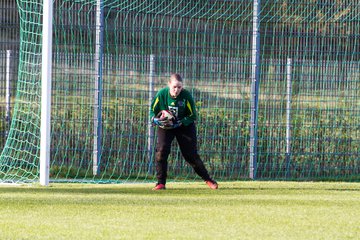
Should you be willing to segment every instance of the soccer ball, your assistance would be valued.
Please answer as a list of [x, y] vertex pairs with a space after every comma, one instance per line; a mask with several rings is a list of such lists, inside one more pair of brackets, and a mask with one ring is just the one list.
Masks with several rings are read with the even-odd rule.
[[174, 116], [169, 110], [162, 110], [161, 113], [161, 117], [159, 118], [166, 120], [174, 120], [175, 117]]

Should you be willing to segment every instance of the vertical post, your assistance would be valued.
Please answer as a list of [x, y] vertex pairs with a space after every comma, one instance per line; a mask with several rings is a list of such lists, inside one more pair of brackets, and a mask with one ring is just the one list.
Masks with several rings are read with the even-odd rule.
[[13, 73], [12, 66], [12, 52], [11, 50], [7, 50], [6, 53], [6, 101], [6, 111], [5, 115], [6, 127], [5, 137], [9, 136], [8, 135], [8, 128], [9, 130], [11, 115], [10, 117], [11, 111], [11, 85], [12, 71]]
[[249, 177], [252, 179], [256, 179], [257, 165], [257, 155], [258, 135], [257, 131], [258, 127], [258, 103], [259, 91], [260, 69], [260, 37], [259, 26], [260, 4], [260, 0], [254, 0], [253, 13], [253, 20], [252, 43], [252, 58], [251, 65], [252, 63], [251, 76], [251, 109], [250, 132], [250, 150]]
[[287, 76], [287, 95], [286, 116], [286, 177], [290, 177], [290, 166], [291, 146], [291, 110], [292, 80], [292, 59], [288, 57], [287, 62], [287, 66], [286, 70]]
[[93, 175], [99, 175], [100, 171], [101, 154], [102, 136], [102, 84], [103, 78], [102, 80], [103, 50], [103, 0], [97, 0], [96, 11], [96, 33], [95, 60], [94, 58], [95, 66], [95, 93], [94, 100], [95, 98], [94, 107], [94, 135], [93, 158]]
[[[151, 103], [154, 97], [154, 85], [155, 65], [155, 55], [151, 54], [153, 55], [150, 55], [149, 77], [149, 96], [148, 100], [149, 106], [149, 114], [151, 110]], [[150, 172], [152, 166], [153, 160], [153, 147], [154, 133], [154, 129], [150, 121], [149, 120], [148, 129], [148, 150], [147, 148], [148, 154], [148, 161], [149, 163], [148, 172]]]
[[52, 36], [53, 32], [52, 28], [53, 16], [53, 0], [44, 0], [43, 5], [43, 18], [42, 22], [43, 26], [42, 37], [42, 63], [41, 92], [41, 125], [40, 130], [41, 134], [40, 145], [40, 184], [44, 186], [48, 186], [49, 182], [49, 170], [50, 158], [51, 122], [50, 124], [51, 116], [51, 95], [52, 87], [51, 89], [52, 77]]

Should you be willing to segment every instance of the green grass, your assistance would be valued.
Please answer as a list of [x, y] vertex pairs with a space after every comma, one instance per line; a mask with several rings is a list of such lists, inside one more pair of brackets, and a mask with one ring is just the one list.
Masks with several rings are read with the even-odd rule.
[[360, 183], [262, 182], [228, 182], [220, 183], [220, 189], [216, 191], [208, 189], [203, 183], [169, 183], [166, 191], [155, 192], [150, 190], [153, 184], [121, 184], [115, 185], [53, 184], [49, 187], [31, 186], [0, 186], [0, 239], [360, 239]]

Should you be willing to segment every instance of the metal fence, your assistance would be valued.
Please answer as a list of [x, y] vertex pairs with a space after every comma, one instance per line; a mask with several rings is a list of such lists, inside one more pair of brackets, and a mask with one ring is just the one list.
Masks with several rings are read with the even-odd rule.
[[[187, 88], [191, 89], [199, 108], [199, 150], [215, 176], [227, 179], [251, 178], [272, 179], [324, 179], [331, 178], [356, 180], [360, 171], [359, 162], [359, 115], [359, 68], [360, 46], [356, 31], [359, 26], [360, 11], [358, 6], [350, 1], [328, 4], [299, 1], [284, 5], [276, 1], [265, 1], [262, 9], [252, 8], [256, 1], [239, 1], [204, 1], [205, 5], [201, 7], [191, 2], [167, 6], [180, 14], [161, 14], [156, 12], [159, 8], [143, 8], [140, 3], [135, 11], [128, 5], [117, 5], [115, 1], [106, 1], [103, 43], [96, 42], [96, 6], [85, 1], [74, 2], [69, 1], [56, 5], [54, 58], [53, 65], [53, 100], [52, 165], [55, 176], [71, 175], [72, 178], [88, 176], [93, 163], [94, 150], [102, 149], [102, 171], [107, 177], [129, 175], [143, 176], [150, 172], [151, 165], [148, 161], [152, 142], [147, 122], [148, 107], [153, 91], [163, 86], [170, 72], [176, 71], [182, 73]], [[2, 145], [6, 139], [18, 75], [19, 25], [15, 5], [10, 1], [0, 3], [2, 18], [0, 48], [0, 74], [3, 101], [1, 114], [4, 123]], [[96, 86], [97, 77], [95, 47], [103, 45], [102, 62], [103, 101], [99, 108], [93, 100], [99, 90]], [[187, 168], [180, 160], [179, 151], [175, 150], [170, 172], [190, 176]], [[101, 117], [101, 136], [96, 136], [95, 129]], [[93, 139], [100, 137], [99, 146], [93, 146]], [[323, 17], [318, 20], [316, 13], [321, 12]]]

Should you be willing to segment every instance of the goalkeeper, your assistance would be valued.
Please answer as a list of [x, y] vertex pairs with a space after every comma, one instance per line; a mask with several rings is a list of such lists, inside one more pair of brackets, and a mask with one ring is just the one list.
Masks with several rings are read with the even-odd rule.
[[[152, 124], [158, 126], [157, 133], [158, 137], [156, 147], [155, 159], [157, 183], [153, 190], [160, 190], [165, 189], [167, 175], [168, 161], [168, 157], [170, 153], [171, 145], [174, 138], [176, 138], [183, 156], [186, 161], [192, 166], [195, 171], [205, 182], [211, 189], [217, 189], [218, 185], [217, 182], [211, 179], [197, 151], [197, 140], [195, 122], [197, 116], [194, 101], [189, 91], [183, 88], [183, 84], [182, 77], [178, 74], [172, 74], [167, 87], [161, 89], [156, 95], [151, 104], [151, 108], [150, 115]], [[174, 118], [170, 120], [160, 115], [164, 109], [170, 111]]]

